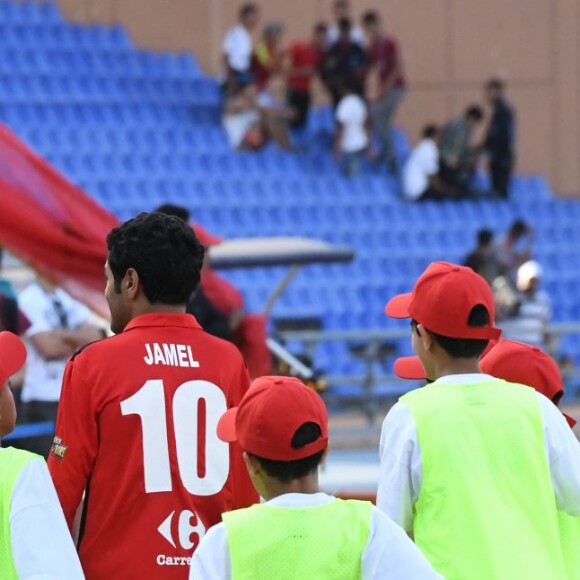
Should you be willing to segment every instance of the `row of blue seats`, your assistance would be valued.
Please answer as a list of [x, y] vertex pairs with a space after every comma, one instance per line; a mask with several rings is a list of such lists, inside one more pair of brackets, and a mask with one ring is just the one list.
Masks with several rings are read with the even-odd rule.
[[16, 2], [9, 0], [0, 0], [0, 21], [13, 24], [26, 23], [59, 23], [63, 20], [55, 1], [45, 1], [27, 0]]

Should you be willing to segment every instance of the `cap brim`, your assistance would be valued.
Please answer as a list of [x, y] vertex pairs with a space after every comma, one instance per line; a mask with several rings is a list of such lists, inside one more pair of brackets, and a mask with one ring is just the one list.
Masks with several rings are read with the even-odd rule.
[[236, 426], [235, 427], [238, 410], [238, 406], [228, 410], [220, 419], [217, 426], [217, 434], [220, 440], [228, 443], [237, 441]]
[[422, 380], [426, 379], [426, 373], [418, 357], [414, 356], [407, 357], [401, 357], [395, 360], [394, 365], [394, 372], [399, 378], [411, 380]]
[[0, 332], [0, 386], [8, 379], [19, 371], [25, 365], [27, 354], [25, 343], [16, 335], [8, 331]]
[[566, 413], [562, 413], [567, 422], [571, 429], [572, 428], [577, 424], [577, 421]]
[[411, 301], [412, 295], [411, 293], [404, 293], [406, 294], [401, 294], [394, 297], [388, 302], [386, 306], [385, 311], [387, 315], [393, 318], [397, 318], [401, 319], [410, 317], [408, 309]]

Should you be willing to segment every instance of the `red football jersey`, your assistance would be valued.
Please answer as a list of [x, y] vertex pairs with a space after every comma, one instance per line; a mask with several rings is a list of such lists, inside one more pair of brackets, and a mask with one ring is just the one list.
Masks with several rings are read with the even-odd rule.
[[58, 414], [55, 440], [48, 463], [67, 521], [71, 527], [84, 491], [85, 495], [79, 535], [79, 553], [87, 579], [187, 578], [192, 554], [207, 529], [220, 521], [222, 512], [250, 505], [259, 500], [246, 471], [239, 445], [229, 446], [218, 439], [216, 432], [217, 422], [226, 409], [238, 404], [249, 385], [248, 376], [240, 354], [233, 345], [204, 333], [192, 316], [177, 314], [147, 314], [134, 319], [122, 334], [88, 345], [72, 358], [66, 369]]

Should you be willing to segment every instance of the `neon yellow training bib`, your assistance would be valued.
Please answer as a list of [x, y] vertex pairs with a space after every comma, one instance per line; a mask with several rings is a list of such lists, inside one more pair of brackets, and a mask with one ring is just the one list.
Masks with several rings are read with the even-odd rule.
[[558, 526], [556, 503], [545, 450], [543, 420], [534, 389], [497, 380], [473, 384], [433, 384], [405, 395], [400, 399], [410, 410], [416, 423], [422, 458], [422, 482], [419, 497], [414, 507], [414, 540], [437, 571], [449, 580], [558, 580], [566, 577]]
[[232, 566], [232, 580], [280, 580], [311, 579], [356, 580], [361, 578], [361, 560], [371, 529], [372, 504], [368, 502], [338, 499], [325, 505], [305, 508], [287, 508], [264, 504], [223, 514], [223, 519], [227, 534]]

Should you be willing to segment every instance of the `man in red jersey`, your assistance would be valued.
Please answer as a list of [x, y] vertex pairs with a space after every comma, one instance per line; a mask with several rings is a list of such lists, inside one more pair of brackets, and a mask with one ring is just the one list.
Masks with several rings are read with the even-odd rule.
[[199, 283], [204, 252], [192, 229], [178, 218], [157, 213], [143, 214], [113, 229], [107, 239], [108, 257], [105, 269], [107, 282], [105, 294], [111, 313], [114, 337], [93, 343], [77, 352], [67, 365], [49, 467], [68, 523], [71, 527], [84, 493], [78, 540], [79, 555], [88, 580], [143, 578], [187, 578], [191, 556], [207, 529], [220, 521], [222, 512], [252, 504], [259, 499], [249, 481], [239, 447], [230, 448], [216, 437], [217, 422], [226, 409], [238, 405], [248, 386], [248, 376], [240, 354], [233, 345], [203, 332], [193, 316], [185, 314], [186, 302]]

